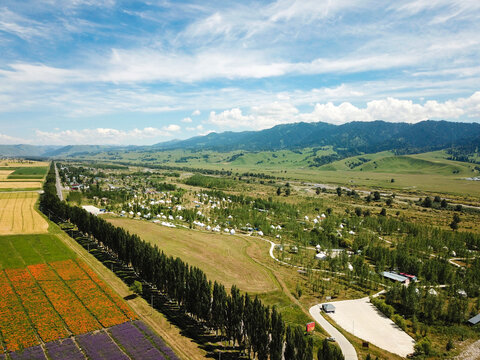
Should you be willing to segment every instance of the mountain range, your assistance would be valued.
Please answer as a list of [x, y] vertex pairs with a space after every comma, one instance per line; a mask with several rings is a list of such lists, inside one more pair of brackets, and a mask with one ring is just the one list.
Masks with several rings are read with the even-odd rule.
[[150, 146], [75, 145], [63, 146], [5, 145], [0, 145], [0, 156], [14, 156], [23, 157], [30, 156], [59, 158], [92, 154], [109, 151], [164, 151], [180, 149], [197, 150], [209, 150], [222, 152], [235, 150], [258, 151], [269, 151], [331, 145], [337, 150], [355, 153], [370, 153], [387, 150], [392, 150], [402, 153], [409, 153], [434, 150], [468, 144], [480, 144], [480, 124], [428, 120], [414, 124], [379, 121], [369, 122], [352, 122], [340, 125], [335, 125], [321, 122], [311, 123], [297, 123], [277, 125], [269, 129], [258, 131], [212, 133], [183, 140], [176, 140], [160, 143]]

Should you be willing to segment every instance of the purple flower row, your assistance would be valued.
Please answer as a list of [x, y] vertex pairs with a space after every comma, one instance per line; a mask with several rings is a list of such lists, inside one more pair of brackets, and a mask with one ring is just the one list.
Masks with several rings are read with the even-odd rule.
[[139, 329], [130, 322], [127, 322], [110, 328], [109, 330], [116, 342], [120, 344], [132, 358], [146, 360], [165, 360], [165, 358], [160, 351], [156, 348], [152, 344]]
[[77, 342], [91, 360], [128, 360], [128, 358], [121, 350], [104, 331], [99, 331], [99, 332], [80, 335], [76, 337]]
[[[111, 327], [108, 333], [102, 330], [82, 335], [75, 337], [76, 342], [71, 338], [49, 342], [45, 344], [46, 351], [50, 359], [55, 360], [85, 360], [85, 356], [83, 350], [90, 360], [127, 360], [130, 358], [134, 360], [180, 360], [166, 343], [145, 324], [139, 320], [132, 322], [128, 322]], [[9, 354], [11, 360], [46, 360], [46, 356], [41, 346], [34, 346], [21, 351], [14, 352]], [[6, 359], [6, 355], [0, 353], [0, 360]], [[124, 349], [128, 356], [121, 350]]]
[[46, 347], [49, 357], [53, 360], [66, 360], [64, 359], [73, 360], [85, 360], [85, 356], [71, 338], [60, 340], [47, 343]]
[[20, 351], [9, 353], [11, 360], [46, 360], [46, 358], [43, 350], [41, 346], [39, 345], [37, 346], [32, 347], [22, 350], [24, 351]]
[[153, 343], [156, 347], [166, 355], [171, 360], [180, 360], [170, 347], [166, 345], [162, 338], [160, 337], [154, 332], [144, 323], [138, 320], [133, 322]]

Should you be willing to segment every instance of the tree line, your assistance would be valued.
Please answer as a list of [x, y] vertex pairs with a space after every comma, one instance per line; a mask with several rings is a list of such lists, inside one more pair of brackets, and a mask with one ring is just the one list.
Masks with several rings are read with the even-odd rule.
[[265, 306], [256, 296], [252, 299], [249, 294], [242, 294], [234, 284], [228, 294], [223, 285], [216, 282], [212, 284], [201, 269], [191, 266], [177, 257], [168, 256], [156, 246], [149, 244], [138, 237], [95, 216], [76, 206], [71, 206], [56, 197], [54, 164], [52, 164], [45, 183], [40, 205], [42, 210], [55, 214], [59, 219], [67, 219], [78, 227], [79, 231], [93, 237], [122, 263], [131, 267], [145, 281], [151, 284], [178, 304], [185, 313], [220, 333], [233, 344], [246, 351], [255, 358], [264, 359], [279, 360], [283, 357], [294, 360], [309, 360], [313, 358], [313, 339], [304, 336], [301, 328], [286, 325], [276, 307]]

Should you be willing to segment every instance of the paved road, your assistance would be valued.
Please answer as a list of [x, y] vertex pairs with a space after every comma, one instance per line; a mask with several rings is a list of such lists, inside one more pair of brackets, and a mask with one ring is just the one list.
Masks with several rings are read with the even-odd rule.
[[328, 322], [321, 314], [319, 305], [313, 305], [309, 310], [310, 314], [315, 320], [330, 336], [334, 337], [342, 352], [346, 360], [359, 360], [355, 349], [351, 343], [346, 339], [344, 335]]
[[64, 200], [63, 197], [62, 189], [61, 185], [60, 180], [58, 169], [56, 165], [56, 163], [54, 163], [55, 170], [56, 176], [56, 186], [57, 194], [60, 200], [62, 201]]

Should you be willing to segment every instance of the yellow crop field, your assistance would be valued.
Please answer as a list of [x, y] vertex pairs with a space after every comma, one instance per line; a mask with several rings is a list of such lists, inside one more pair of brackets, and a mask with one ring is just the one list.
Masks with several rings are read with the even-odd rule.
[[45, 167], [49, 165], [49, 162], [41, 162], [25, 160], [0, 160], [0, 167], [38, 167], [45, 166]]
[[0, 189], [40, 189], [42, 186], [42, 182], [36, 181], [0, 181]]
[[48, 224], [40, 214], [34, 209], [34, 205], [38, 198], [39, 194], [34, 192], [12, 192], [8, 193], [0, 193], [0, 234], [4, 235], [19, 234], [47, 233], [48, 228]]
[[0, 168], [0, 181], [5, 180], [6, 180], [9, 174], [13, 173], [14, 170], [1, 170]]

